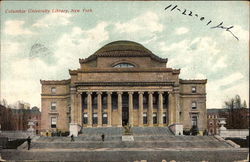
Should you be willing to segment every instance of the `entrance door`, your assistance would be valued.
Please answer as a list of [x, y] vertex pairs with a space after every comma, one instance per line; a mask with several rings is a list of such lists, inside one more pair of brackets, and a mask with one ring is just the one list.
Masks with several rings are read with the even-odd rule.
[[128, 107], [122, 107], [122, 122], [123, 126], [128, 124], [129, 120], [129, 111]]

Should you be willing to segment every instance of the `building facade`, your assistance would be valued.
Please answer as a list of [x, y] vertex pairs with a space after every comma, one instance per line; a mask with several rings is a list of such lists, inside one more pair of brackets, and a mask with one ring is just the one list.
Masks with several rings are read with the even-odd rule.
[[184, 80], [179, 78], [180, 69], [174, 69], [167, 67], [167, 60], [159, 57], [140, 44], [135, 42], [127, 41], [115, 41], [104, 46], [87, 58], [83, 59], [79, 59], [80, 68], [76, 70], [69, 70], [70, 79], [57, 81], [53, 80], [41, 80], [42, 88], [41, 98], [42, 112], [42, 131], [50, 131], [55, 129], [66, 130], [70, 130], [71, 133], [76, 134], [83, 127], [120, 127], [128, 124], [141, 127], [148, 126], [170, 126], [178, 124], [183, 126], [183, 129], [189, 129], [195, 124], [201, 132], [207, 128], [206, 99], [206, 89], [205, 87], [207, 80]]

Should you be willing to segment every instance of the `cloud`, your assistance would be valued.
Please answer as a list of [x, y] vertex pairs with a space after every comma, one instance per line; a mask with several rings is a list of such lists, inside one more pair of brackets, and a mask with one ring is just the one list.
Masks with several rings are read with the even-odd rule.
[[158, 21], [160, 20], [157, 14], [153, 12], [147, 12], [137, 17], [126, 22], [121, 22], [115, 23], [115, 27], [118, 32], [123, 33], [134, 33], [143, 31], [148, 32], [159, 32], [163, 31], [163, 25]]
[[248, 89], [249, 89], [247, 80], [244, 80], [244, 76], [243, 74], [239, 72], [235, 72], [230, 75], [220, 79], [216, 80], [208, 80], [207, 89], [207, 98], [208, 103], [207, 104], [208, 106], [206, 107], [212, 108], [211, 104], [212, 105], [219, 105], [219, 107], [223, 106], [223, 101], [224, 101], [228, 98], [234, 97], [237, 94], [239, 94], [243, 100], [247, 100], [249, 95]]
[[1, 46], [1, 54], [3, 55], [12, 56], [23, 50], [23, 44], [18, 42], [4, 41]]
[[[245, 30], [239, 25], [235, 25], [232, 29], [229, 30], [237, 37], [238, 37], [239, 41], [241, 41], [247, 43], [249, 42], [249, 31]], [[235, 39], [231, 33], [227, 31], [223, 31], [222, 34], [226, 40], [228, 40]]]
[[[45, 80], [55, 80], [68, 79], [69, 77], [68, 69], [75, 69], [80, 67], [78, 59], [86, 57], [91, 54], [92, 51], [96, 51], [101, 46], [103, 42], [109, 39], [109, 33], [105, 30], [109, 23], [103, 22], [99, 22], [95, 27], [88, 30], [85, 30], [79, 27], [73, 27], [71, 31], [62, 35], [57, 40], [53, 45], [57, 50], [53, 51], [55, 59], [53, 63], [49, 64], [44, 60], [44, 56], [38, 57], [28, 58], [18, 58], [12, 60], [9, 64], [9, 69], [7, 74], [6, 72], [2, 75], [6, 76], [1, 81], [2, 98], [6, 98], [8, 101], [8, 103], [13, 103], [18, 100], [22, 100], [30, 103], [32, 106], [35, 105], [40, 107], [40, 98], [41, 88], [40, 79]], [[11, 53], [17, 53], [20, 45], [17, 43], [6, 42], [4, 46], [10, 45], [14, 47], [11, 50], [6, 48], [2, 49], [6, 52]]]
[[45, 27], [47, 28], [52, 26], [63, 25], [67, 25], [71, 23], [69, 19], [73, 16], [71, 14], [59, 13], [51, 13], [53, 14], [48, 14], [39, 20], [34, 24], [31, 26], [36, 27]]
[[69, 60], [74, 60], [75, 62], [76, 63], [71, 62], [75, 65], [75, 64], [78, 63], [78, 58], [86, 57], [99, 48], [100, 48], [100, 43], [109, 39], [109, 34], [107, 30], [105, 29], [108, 25], [108, 23], [106, 22], [100, 22], [93, 28], [89, 30], [85, 30], [80, 28], [81, 27], [73, 27], [71, 31], [71, 32], [63, 34], [58, 40], [55, 44], [58, 49], [59, 50], [55, 51], [55, 56], [60, 60], [60, 64], [64, 64], [66, 65]]
[[189, 29], [185, 27], [179, 27], [181, 28], [177, 28], [175, 31], [175, 34], [180, 35], [185, 34], [189, 32]]
[[4, 32], [9, 35], [15, 35], [13, 36], [20, 35], [26, 35], [35, 34], [34, 32], [30, 31], [30, 30], [23, 27], [23, 26], [25, 23], [24, 21], [16, 20], [9, 20], [5, 22], [5, 27]]

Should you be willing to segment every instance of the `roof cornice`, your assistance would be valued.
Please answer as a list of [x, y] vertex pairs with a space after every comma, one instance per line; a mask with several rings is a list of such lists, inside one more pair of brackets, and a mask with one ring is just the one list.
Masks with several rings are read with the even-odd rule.
[[69, 70], [70, 75], [77, 75], [77, 73], [122, 73], [126, 72], [130, 73], [145, 72], [168, 72], [174, 74], [178, 74], [180, 73], [180, 69], [164, 68], [89, 68], [85, 69], [71, 70]]
[[61, 85], [70, 84], [71, 80], [72, 79], [69, 79], [65, 80], [40, 80], [40, 83], [43, 85]]
[[206, 84], [207, 83], [207, 79], [195, 79], [185, 80], [181, 79], [178, 81], [182, 84]]

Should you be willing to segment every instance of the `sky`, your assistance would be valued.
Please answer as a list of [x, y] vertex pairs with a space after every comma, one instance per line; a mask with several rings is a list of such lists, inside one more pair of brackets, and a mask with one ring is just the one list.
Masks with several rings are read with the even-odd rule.
[[[68, 70], [79, 68], [79, 58], [86, 58], [109, 42], [120, 40], [128, 40], [138, 42], [160, 57], [168, 58], [167, 67], [181, 69], [180, 79], [208, 79], [206, 88], [207, 94], [207, 108], [222, 108], [224, 101], [238, 94], [249, 104], [249, 2], [217, 1], [206, 2], [198, 1], [188, 2], [184, 1], [180, 2], [169, 1], [141, 2], [124, 1], [116, 2], [104, 2], [72, 1], [44, 2], [40, 1], [36, 2], [5, 2], [1, 1], [1, 99], [6, 99], [10, 105], [19, 100], [27, 102], [34, 106], [41, 107], [41, 87], [40, 80], [58, 80], [70, 78]], [[49, 11], [49, 13], [41, 12], [28, 12], [32, 10]], [[24, 13], [12, 13], [20, 9]], [[80, 10], [80, 12], [70, 12], [73, 10]]]

